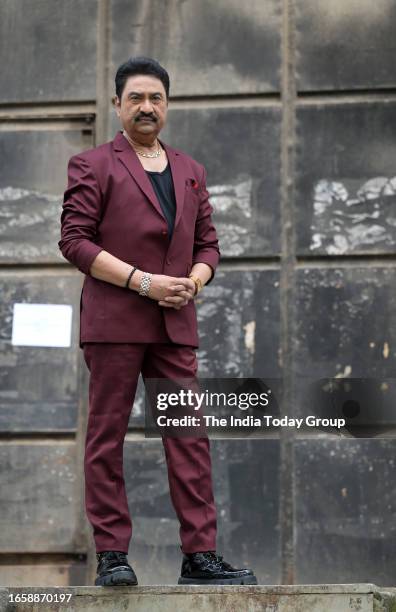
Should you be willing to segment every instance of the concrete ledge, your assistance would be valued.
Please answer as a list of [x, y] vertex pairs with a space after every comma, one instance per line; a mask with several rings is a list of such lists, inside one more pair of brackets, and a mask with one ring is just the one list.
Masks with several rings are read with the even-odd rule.
[[[102, 587], [0, 587], [0, 612], [40, 612], [44, 610], [54, 612], [189, 612], [376, 612], [396, 612], [396, 588], [380, 588], [373, 584], [329, 584], [323, 585], [215, 586], [208, 587], [192, 586]], [[29, 598], [26, 603], [20, 602], [21, 598]]]

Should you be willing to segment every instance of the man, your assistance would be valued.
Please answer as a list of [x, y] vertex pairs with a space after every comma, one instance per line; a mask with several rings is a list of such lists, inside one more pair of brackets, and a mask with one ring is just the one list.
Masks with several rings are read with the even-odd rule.
[[[98, 563], [96, 585], [137, 585], [137, 578], [127, 559], [132, 530], [123, 476], [123, 445], [140, 371], [145, 384], [149, 378], [186, 378], [196, 376], [197, 321], [194, 298], [204, 285], [212, 281], [220, 255], [216, 232], [211, 219], [212, 207], [209, 202], [204, 167], [186, 154], [167, 145], [157, 137], [166, 120], [169, 94], [169, 76], [165, 69], [152, 58], [138, 57], [130, 59], [119, 67], [115, 78], [116, 92], [114, 103], [122, 128], [112, 141], [75, 155], [69, 160], [68, 181], [61, 217], [61, 239], [58, 244], [63, 256], [85, 274], [80, 303], [80, 343], [90, 375], [89, 388], [89, 406], [84, 463], [86, 512], [93, 529]], [[212, 488], [210, 449], [208, 437], [165, 437], [163, 442], [167, 464], [171, 498], [180, 523], [181, 548], [183, 555], [180, 584], [257, 584], [252, 570], [234, 568], [216, 554], [216, 513]]]

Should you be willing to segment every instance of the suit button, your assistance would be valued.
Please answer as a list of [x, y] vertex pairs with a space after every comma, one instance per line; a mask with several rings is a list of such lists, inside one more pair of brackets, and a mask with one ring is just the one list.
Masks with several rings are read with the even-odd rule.
[[171, 261], [168, 257], [166, 260], [166, 264], [169, 264], [167, 265], [171, 264]]
[[162, 235], [167, 235], [168, 231], [167, 233], [167, 230], [162, 230], [161, 234], [162, 232]]

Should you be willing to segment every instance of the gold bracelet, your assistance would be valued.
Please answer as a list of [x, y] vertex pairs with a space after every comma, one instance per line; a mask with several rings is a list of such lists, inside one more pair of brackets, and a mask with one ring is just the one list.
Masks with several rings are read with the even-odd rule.
[[201, 279], [197, 277], [192, 274], [190, 274], [189, 277], [190, 278], [194, 281], [196, 288], [195, 294], [193, 295], [197, 295], [202, 289], [203, 285]]

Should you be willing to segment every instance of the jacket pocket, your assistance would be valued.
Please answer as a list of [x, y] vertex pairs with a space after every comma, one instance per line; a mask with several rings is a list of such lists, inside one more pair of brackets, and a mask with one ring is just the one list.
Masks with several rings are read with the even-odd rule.
[[199, 195], [202, 191], [202, 186], [196, 179], [192, 178], [187, 178], [185, 184], [185, 194], [189, 193], [193, 195]]

